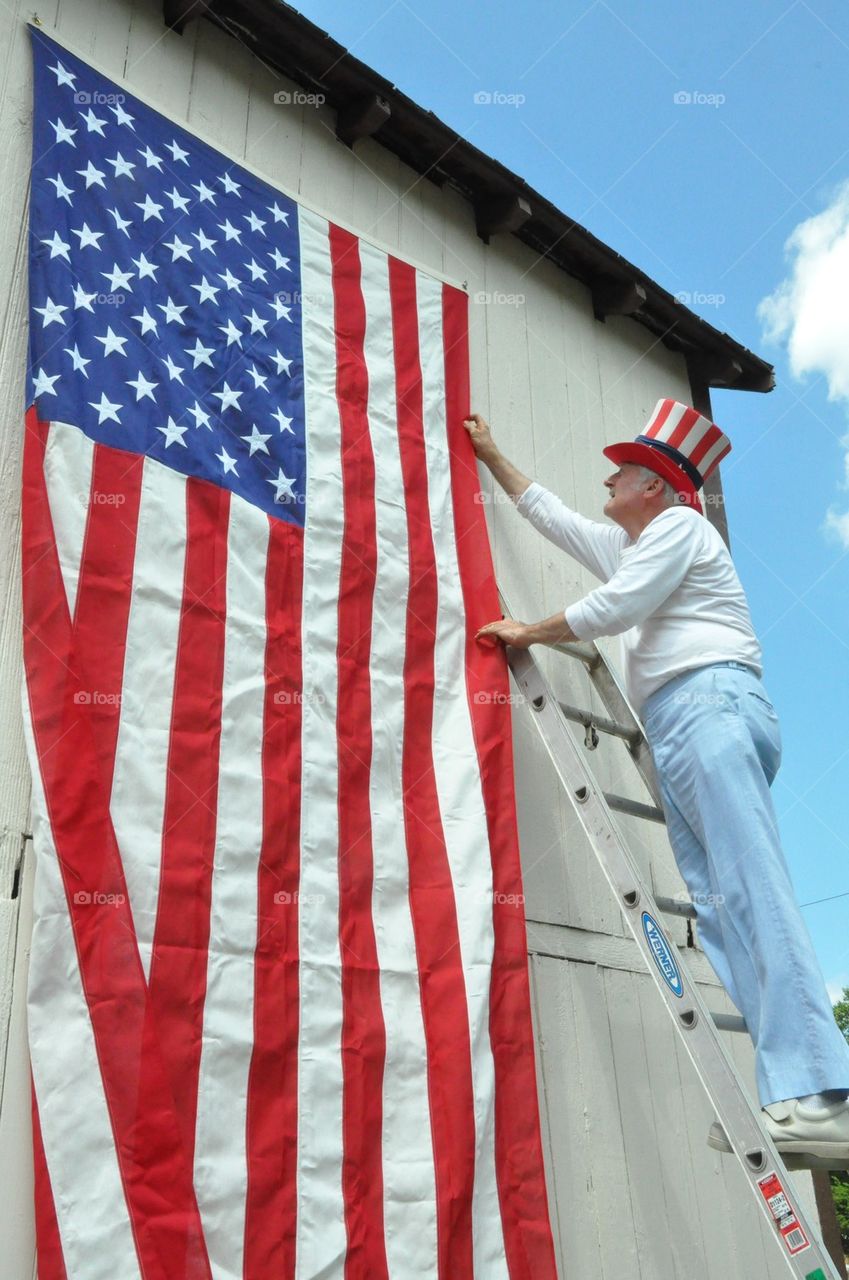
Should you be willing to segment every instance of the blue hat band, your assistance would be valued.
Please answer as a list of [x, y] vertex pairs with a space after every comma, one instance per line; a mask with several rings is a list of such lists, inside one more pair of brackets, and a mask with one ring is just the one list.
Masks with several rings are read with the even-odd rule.
[[642, 443], [662, 453], [682, 469], [692, 482], [696, 489], [701, 488], [704, 482], [702, 477], [695, 465], [674, 447], [650, 437], [643, 435], [636, 437], [636, 442]]

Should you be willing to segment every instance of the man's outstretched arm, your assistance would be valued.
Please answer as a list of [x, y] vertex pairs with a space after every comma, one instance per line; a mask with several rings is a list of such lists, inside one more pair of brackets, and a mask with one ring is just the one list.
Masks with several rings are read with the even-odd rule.
[[464, 420], [464, 425], [469, 435], [477, 457], [486, 465], [502, 488], [513, 498], [519, 498], [531, 484], [531, 479], [519, 471], [500, 451], [494, 441], [488, 424], [480, 414], [472, 413]]

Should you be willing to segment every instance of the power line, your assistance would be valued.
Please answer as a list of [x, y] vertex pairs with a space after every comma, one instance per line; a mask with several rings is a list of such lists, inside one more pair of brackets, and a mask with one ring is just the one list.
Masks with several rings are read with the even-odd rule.
[[833, 895], [809, 902], [800, 904], [801, 908], [812, 906], [842, 898], [849, 897], [849, 891]]

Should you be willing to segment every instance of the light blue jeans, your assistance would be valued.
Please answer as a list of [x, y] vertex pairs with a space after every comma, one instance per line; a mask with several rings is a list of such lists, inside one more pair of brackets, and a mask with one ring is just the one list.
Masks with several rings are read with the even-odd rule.
[[777, 716], [760, 680], [747, 666], [720, 662], [675, 677], [648, 697], [641, 714], [658, 774], [669, 838], [678, 866], [696, 908], [699, 937], [709, 961], [747, 1023], [756, 1051], [756, 1080], [761, 1105], [831, 1089], [849, 1089], [849, 1048], [837, 1025], [809, 933], [800, 912], [780, 842], [770, 788], [781, 759], [781, 742]]

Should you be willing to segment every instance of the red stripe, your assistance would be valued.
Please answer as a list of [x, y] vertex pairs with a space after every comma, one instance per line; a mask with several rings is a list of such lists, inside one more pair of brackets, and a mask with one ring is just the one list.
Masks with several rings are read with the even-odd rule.
[[189, 478], [186, 483], [186, 558], [175, 673], [163, 824], [159, 893], [149, 978], [150, 991], [160, 1039], [167, 1055], [187, 1159], [193, 1164], [199, 1071], [207, 970], [212, 869], [215, 843], [225, 629], [227, 546], [230, 494], [207, 481]]
[[386, 1039], [380, 996], [379, 965], [371, 908], [374, 872], [369, 789], [372, 752], [370, 668], [372, 613], [377, 560], [374, 500], [375, 471], [367, 416], [368, 378], [363, 348], [366, 322], [358, 244], [354, 236], [331, 224], [330, 242], [336, 335], [337, 393], [340, 417], [344, 515], [338, 611], [337, 697], [339, 860], [339, 919], [342, 972], [343, 1159], [342, 1182], [348, 1245], [345, 1267], [345, 1280], [384, 1280], [388, 1275], [384, 1233], [382, 1153], [382, 1097]]
[[31, 1076], [31, 1100], [34, 1168], [35, 1224], [37, 1243], [37, 1280], [67, 1280], [53, 1194], [48, 1172], [40, 1125], [34, 1082]]
[[673, 447], [678, 448], [701, 417], [698, 411], [692, 408], [687, 408], [683, 414], [680, 421], [668, 437], [665, 442]]
[[398, 432], [407, 517], [410, 578], [406, 623], [404, 731], [402, 770], [406, 839], [409, 862], [410, 901], [419, 972], [428, 1065], [428, 1087], [436, 1182], [439, 1280], [471, 1280], [473, 1267], [471, 1207], [474, 1183], [475, 1130], [468, 1014], [453, 885], [444, 840], [433, 765], [432, 742], [434, 683], [434, 652], [437, 618], [437, 577], [427, 493], [415, 273], [410, 266], [390, 257], [389, 271], [394, 343]]
[[[145, 1280], [206, 1280], [211, 1275], [192, 1183], [191, 1164], [182, 1152], [173, 1098], [162, 1060], [133, 928], [126, 886], [89, 716], [74, 696], [88, 676], [72, 647], [71, 627], [52, 526], [43, 468], [48, 427], [31, 408], [27, 413], [23, 487], [23, 570], [24, 648], [33, 735], [73, 932], [135, 1242]], [[96, 905], [96, 894], [117, 894], [115, 900]]]
[[94, 450], [88, 512], [74, 616], [74, 641], [78, 655], [92, 674], [95, 687], [80, 689], [77, 695], [87, 706], [107, 792], [111, 792], [119, 722], [128, 618], [131, 598], [138, 518], [144, 457], [96, 444]]
[[732, 447], [729, 441], [716, 457], [707, 469], [703, 474], [705, 480], [714, 472], [720, 463], [730, 452]]
[[718, 427], [713, 424], [690, 454], [690, 459], [694, 465], [698, 466], [704, 456], [719, 440], [722, 435], [722, 433]]
[[265, 585], [266, 607], [265, 704], [262, 761], [263, 791], [263, 837], [258, 873], [258, 934], [254, 962], [254, 1042], [249, 1075], [246, 1129], [248, 1172], [244, 1250], [244, 1280], [292, 1280], [295, 1275], [299, 996], [298, 969], [299, 949], [297, 901], [300, 853], [301, 700], [302, 678], [300, 621], [303, 580], [303, 530], [289, 522], [271, 518]]
[[653, 438], [657, 436], [670, 414], [674, 405], [674, 401], [670, 400], [664, 400], [653, 418], [647, 426], [643, 434]]
[[469, 411], [468, 298], [458, 290], [443, 286], [443, 332], [445, 359], [446, 412], [457, 550], [466, 618], [466, 683], [487, 817], [494, 890], [493, 922], [495, 939], [491, 987], [490, 1032], [495, 1071], [495, 1160], [510, 1280], [557, 1280], [545, 1182], [535, 1074], [524, 912], [518, 841], [509, 710], [509, 680], [503, 650], [479, 646], [473, 638], [479, 626], [501, 615], [483, 510], [475, 500], [479, 490], [478, 473], [470, 443], [462, 424]]

